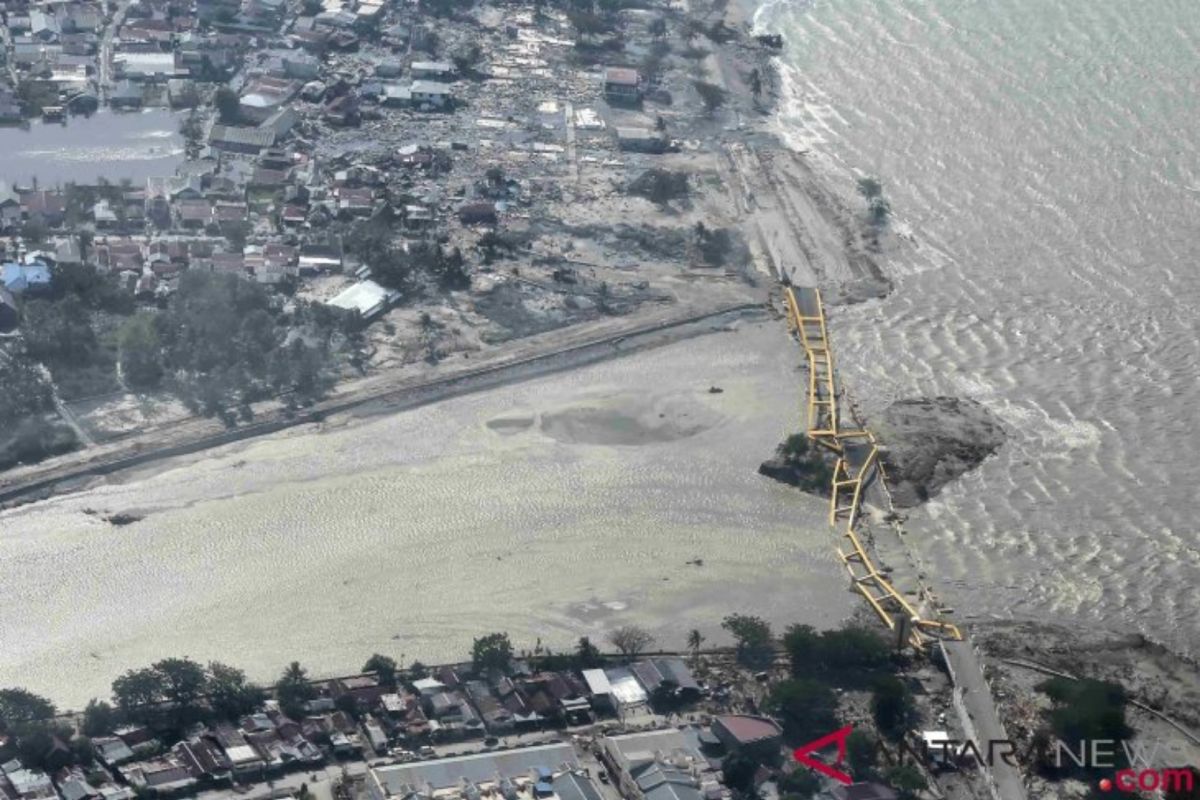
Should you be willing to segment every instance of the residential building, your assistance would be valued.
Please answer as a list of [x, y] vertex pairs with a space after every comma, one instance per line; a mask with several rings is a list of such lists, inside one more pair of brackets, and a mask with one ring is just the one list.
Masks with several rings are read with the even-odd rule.
[[631, 664], [630, 668], [647, 692], [652, 698], [661, 687], [667, 686], [682, 702], [693, 701], [701, 695], [701, 688], [683, 659], [678, 657], [662, 657], [647, 659]]
[[641, 76], [635, 68], [609, 67], [604, 71], [604, 93], [607, 100], [611, 103], [633, 105], [640, 103], [642, 96], [642, 85]]
[[22, 208], [19, 194], [6, 182], [0, 180], [0, 228], [8, 228], [20, 224], [22, 217]]
[[719, 764], [711, 762], [700, 751], [700, 732], [695, 728], [661, 730], [610, 737], [603, 740], [601, 758], [615, 779], [623, 795], [630, 800], [717, 800], [731, 795], [719, 782]]
[[495, 202], [472, 202], [461, 206], [458, 211], [459, 220], [464, 224], [494, 224], [497, 220]]
[[617, 127], [615, 131], [619, 149], [624, 151], [657, 154], [665, 153], [669, 147], [669, 142], [665, 135], [658, 131], [651, 128], [639, 127]]
[[0, 265], [0, 285], [9, 292], [18, 296], [30, 292], [44, 291], [50, 287], [52, 278], [51, 273], [47, 265], [39, 261], [27, 264], [7, 263]]
[[645, 689], [630, 669], [626, 667], [612, 667], [604, 670], [609, 684], [609, 696], [618, 714], [623, 716], [637, 710], [648, 707], [649, 697]]
[[444, 108], [451, 104], [453, 98], [450, 88], [446, 85], [435, 81], [427, 80], [414, 80], [409, 89], [410, 102], [415, 105], [420, 106], [426, 105], [438, 108]]
[[[503, 751], [494, 751], [413, 763], [379, 767], [369, 771], [366, 782], [369, 800], [400, 800], [422, 790], [445, 800], [462, 800], [487, 794], [518, 800], [533, 800], [538, 797], [554, 800], [597, 800], [596, 796], [581, 788], [582, 782], [587, 780], [582, 773], [574, 748], [568, 744], [548, 744]], [[579, 780], [564, 777], [574, 774]]]
[[418, 61], [412, 63], [410, 69], [412, 77], [416, 80], [449, 81], [453, 80], [455, 72], [453, 65], [447, 62], [435, 61]]
[[[11, 795], [12, 800], [59, 800], [59, 796], [49, 775], [39, 770], [25, 768], [21, 761], [15, 759], [0, 765], [0, 777], [3, 781], [0, 785], [0, 794]], [[10, 787], [10, 791], [4, 791], [3, 783]]]
[[782, 730], [775, 721], [765, 717], [748, 715], [726, 715], [714, 718], [711, 727], [712, 734], [731, 752], [744, 752], [754, 755], [768, 756], [777, 754], [782, 744]]
[[186, 763], [174, 753], [157, 758], [133, 763], [119, 768], [119, 772], [126, 782], [136, 790], [167, 794], [190, 790], [198, 784], [198, 777], [190, 772]]
[[220, 124], [213, 124], [210, 130], [208, 140], [211, 147], [223, 151], [255, 155], [274, 145], [276, 138], [274, 131], [263, 128], [255, 128], [237, 127]]

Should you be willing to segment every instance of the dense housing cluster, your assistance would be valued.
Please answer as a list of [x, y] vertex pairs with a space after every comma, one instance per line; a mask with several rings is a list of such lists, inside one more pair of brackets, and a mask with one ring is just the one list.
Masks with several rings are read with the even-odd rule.
[[[616, 317], [652, 316], [658, 306], [743, 302], [756, 277], [722, 174], [729, 168], [718, 137], [745, 110], [765, 110], [763, 79], [755, 67], [771, 50], [724, 22], [725, 6], [579, 0], [528, 3], [378, 2], [371, 0], [122, 0], [110, 3], [6, 3], [0, 102], [14, 124], [42, 115], [53, 124], [85, 124], [81, 116], [173, 108], [181, 142], [174, 172], [141, 180], [0, 183], [0, 263], [0, 375], [29, 389], [3, 413], [12, 434], [0, 443], [0, 468], [178, 422], [197, 412], [235, 425], [310, 404], [339, 382], [378, 370], [466, 358], [515, 340]], [[227, 276], [262, 287], [271, 323], [260, 317], [246, 332], [191, 330], [187, 311], [238, 294], [222, 282]], [[181, 357], [175, 341], [209, 341], [219, 354], [201, 361]], [[52, 336], [66, 342], [54, 353], [36, 346]], [[81, 269], [97, 276], [81, 288]]]

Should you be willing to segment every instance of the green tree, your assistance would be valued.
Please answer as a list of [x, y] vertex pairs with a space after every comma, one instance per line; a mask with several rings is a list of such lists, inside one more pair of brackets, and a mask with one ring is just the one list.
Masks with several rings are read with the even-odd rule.
[[234, 721], [262, 706], [267, 694], [261, 687], [247, 681], [244, 671], [220, 662], [213, 661], [208, 664], [208, 694], [209, 704], [214, 714], [225, 720]]
[[928, 783], [920, 771], [913, 764], [905, 764], [892, 767], [885, 773], [885, 781], [896, 790], [902, 800], [912, 800], [928, 787]]
[[737, 751], [725, 757], [722, 763], [722, 772], [725, 784], [729, 787], [746, 795], [754, 790], [754, 779], [759, 767], [758, 761], [745, 752]]
[[767, 698], [767, 708], [780, 717], [785, 734], [792, 742], [805, 742], [824, 734], [837, 727], [837, 699], [831, 688], [825, 683], [807, 679], [792, 679], [777, 684]]
[[23, 312], [24, 321], [23, 328], [27, 351], [33, 357], [53, 365], [58, 364], [76, 365], [88, 363], [97, 346], [97, 339], [92, 325], [90, 312], [77, 296], [69, 296], [58, 302], [32, 300], [26, 303]]
[[[50, 299], [58, 301], [73, 295], [89, 309], [105, 311], [122, 315], [130, 313], [135, 306], [132, 297], [120, 284], [116, 275], [100, 272], [89, 264], [58, 264], [53, 268]], [[80, 233], [81, 248], [90, 243], [91, 234], [86, 231]]]
[[607, 639], [626, 659], [634, 658], [647, 649], [654, 643], [655, 639], [648, 631], [638, 625], [623, 625], [609, 632]]
[[792, 800], [812, 798], [821, 788], [821, 782], [810, 769], [801, 766], [788, 773], [782, 774], [778, 780], [778, 787], [784, 800]]
[[112, 705], [105, 701], [94, 698], [85, 706], [81, 730], [87, 737], [96, 737], [108, 735], [120, 724], [120, 717], [117, 711]]
[[34, 722], [48, 720], [54, 717], [56, 709], [50, 701], [36, 694], [22, 688], [0, 689], [0, 731]]
[[127, 384], [134, 389], [145, 390], [157, 387], [164, 374], [162, 345], [153, 314], [144, 312], [133, 315], [122, 323], [117, 336], [121, 374]]
[[695, 80], [693, 85], [699, 96], [705, 108], [707, 114], [711, 115], [726, 102], [727, 96], [727, 92], [722, 88], [714, 84], [699, 80]]
[[225, 124], [236, 124], [240, 117], [240, 100], [237, 92], [226, 86], [219, 87], [214, 96], [214, 105], [217, 110], [221, 122]]
[[63, 725], [54, 725], [44, 722], [35, 722], [22, 726], [16, 743], [17, 756], [26, 767], [53, 772], [71, 764], [74, 759], [71, 749], [60, 747], [61, 743], [69, 741], [71, 737], [71, 729]]
[[133, 720], [146, 721], [152, 717], [158, 704], [163, 701], [165, 694], [165, 687], [162, 675], [152, 667], [127, 671], [112, 683], [113, 698], [125, 717]]
[[185, 145], [185, 153], [188, 158], [197, 158], [203, 148], [203, 139], [204, 131], [202, 117], [194, 107], [180, 123], [180, 132], [184, 139]]
[[905, 733], [912, 719], [914, 711], [911, 695], [907, 687], [900, 679], [890, 675], [882, 675], [877, 677], [872, 688], [871, 708], [877, 727], [885, 734], [893, 738], [899, 738]]
[[200, 700], [206, 691], [208, 683], [208, 676], [203, 666], [187, 657], [179, 658], [164, 658], [151, 666], [161, 677], [164, 697], [174, 707], [178, 720], [188, 721], [196, 717], [200, 709]]
[[700, 650], [705, 640], [705, 638], [698, 629], [693, 629], [688, 633], [687, 646], [692, 653], [693, 659], [698, 659]]
[[580, 669], [588, 669], [598, 667], [603, 663], [603, 659], [599, 649], [591, 642], [589, 637], [584, 636], [579, 639], [576, 651], [576, 661]]
[[782, 641], [789, 658], [793, 675], [799, 677], [819, 674], [824, 671], [822, 645], [822, 637], [815, 629], [807, 625], [791, 625], [785, 632]]
[[69, 739], [68, 745], [71, 755], [71, 763], [83, 765], [92, 764], [95, 760], [96, 753], [90, 738], [86, 736], [76, 735]]
[[0, 392], [0, 429], [9, 430], [25, 417], [43, 412], [53, 407], [52, 391], [40, 371], [34, 365], [13, 359], [0, 359], [0, 386], [4, 386], [4, 391]]
[[507, 671], [510, 665], [513, 654], [512, 646], [507, 633], [492, 633], [474, 640], [472, 651], [474, 668], [479, 672], [484, 672], [494, 670]]
[[770, 625], [760, 617], [742, 614], [731, 614], [723, 620], [722, 627], [735, 638], [737, 658], [743, 663], [755, 666], [760, 666], [769, 663], [774, 653], [774, 642]]
[[360, 709], [357, 700], [352, 694], [347, 693], [343, 693], [336, 698], [334, 702], [335, 707], [349, 716], [353, 719], [357, 720], [360, 715]]
[[1120, 685], [1091, 679], [1073, 680], [1055, 677], [1037, 686], [1055, 702], [1049, 713], [1050, 726], [1055, 736], [1067, 742], [1128, 739], [1132, 732], [1125, 719], [1126, 693]]
[[867, 780], [872, 775], [876, 760], [877, 742], [871, 734], [861, 730], [854, 730], [847, 738], [846, 743], [848, 763], [855, 778], [860, 781]]
[[866, 685], [875, 674], [891, 667], [892, 651], [884, 639], [869, 629], [854, 626], [832, 631], [818, 632], [809, 626], [793, 625], [788, 628], [783, 637], [784, 650], [788, 653], [793, 675], [799, 677], [818, 677], [845, 686]]
[[293, 661], [285, 669], [274, 689], [281, 708], [286, 715], [294, 719], [300, 719], [305, 715], [307, 702], [316, 696], [316, 692], [308, 680], [307, 672], [298, 661]]
[[376, 674], [383, 685], [389, 687], [396, 687], [397, 661], [388, 656], [376, 653], [367, 660], [362, 669], [363, 672], [372, 672]]
[[887, 668], [893, 652], [887, 641], [873, 631], [863, 627], [850, 626], [842, 629], [824, 632], [822, 636], [822, 659], [825, 670], [833, 675], [856, 671], [872, 671]]

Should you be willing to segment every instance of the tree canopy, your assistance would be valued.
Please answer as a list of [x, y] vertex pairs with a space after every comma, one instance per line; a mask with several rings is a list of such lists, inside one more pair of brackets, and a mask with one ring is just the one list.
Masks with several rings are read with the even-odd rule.
[[0, 731], [2, 731], [28, 723], [52, 719], [57, 711], [52, 702], [34, 693], [22, 688], [0, 688]]
[[589, 637], [584, 636], [579, 639], [576, 651], [576, 661], [580, 669], [588, 669], [600, 666], [603, 662], [602, 654], [599, 649], [591, 641]]
[[303, 717], [307, 702], [316, 696], [316, 691], [309, 682], [307, 672], [298, 661], [293, 661], [284, 670], [275, 687], [276, 696], [283, 711], [290, 717], [297, 719]]
[[755, 666], [760, 666], [769, 663], [774, 653], [774, 641], [770, 625], [760, 617], [742, 614], [731, 614], [723, 620], [722, 627], [735, 637], [737, 659], [743, 663]]
[[365, 663], [362, 672], [374, 672], [384, 686], [392, 687], [396, 686], [397, 664], [396, 660], [388, 656], [376, 653], [371, 656]]
[[654, 643], [655, 639], [649, 632], [637, 625], [623, 625], [609, 632], [607, 639], [626, 659], [635, 657], [647, 649]]
[[805, 742], [827, 733], [837, 727], [837, 699], [831, 688], [825, 683], [808, 679], [792, 679], [777, 684], [768, 696], [767, 707], [780, 718], [787, 738], [793, 742]]
[[819, 632], [807, 625], [793, 625], [788, 628], [783, 637], [783, 645], [789, 657], [793, 676], [823, 678], [843, 686], [864, 685], [869, 683], [874, 674], [891, 666], [892, 650], [884, 639], [869, 629], [853, 626], [840, 629]]
[[493, 633], [475, 639], [473, 644], [472, 653], [474, 667], [478, 671], [489, 671], [494, 670], [507, 671], [510, 666], [513, 655], [513, 649], [507, 633]]

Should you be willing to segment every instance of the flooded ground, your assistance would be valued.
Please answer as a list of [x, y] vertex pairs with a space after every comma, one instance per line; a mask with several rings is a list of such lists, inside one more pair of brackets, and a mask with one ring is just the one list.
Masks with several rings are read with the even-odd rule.
[[[265, 680], [295, 658], [320, 675], [355, 669], [375, 650], [409, 661], [463, 658], [477, 635], [505, 629], [522, 649], [541, 641], [559, 649], [627, 620], [647, 625], [666, 647], [682, 648], [692, 626], [715, 640], [725, 613], [756, 612], [778, 623], [836, 624], [855, 608], [826, 523], [823, 503], [756, 475], [756, 467], [798, 420], [799, 352], [780, 323], [753, 323], [610, 362], [315, 434], [311, 428], [212, 452], [200, 461], [161, 465], [116, 484], [0, 514], [0, 564], [9, 601], [0, 608], [0, 685], [19, 684], [76, 707], [101, 694], [121, 671], [169, 655], [227, 659]], [[145, 513], [142, 522], [116, 528], [100, 520], [108, 512]]]
[[1200, 41], [1200, 6], [1193, 2], [1023, 0], [886, 3], [863, 0], [818, 3], [784, 0], [764, 8], [759, 21], [786, 38], [787, 94], [779, 128], [829, 173], [830, 184], [851, 187], [863, 173], [880, 176], [893, 212], [885, 268], [896, 286], [889, 298], [835, 311], [829, 325], [841, 375], [873, 416], [894, 399], [946, 395], [975, 399], [1003, 421], [1011, 436], [999, 453], [909, 517], [909, 538], [948, 601], [970, 618], [1029, 618], [1095, 630], [1138, 631], [1183, 653], [1200, 655], [1200, 531], [1194, 513], [1200, 458], [1192, 443], [1200, 394], [1200, 276], [1195, 221], [1200, 211], [1200, 149], [1194, 136], [1200, 109], [1192, 100]]
[[103, 178], [113, 182], [128, 179], [138, 183], [149, 177], [170, 176], [184, 157], [183, 140], [179, 133], [179, 114], [161, 110], [128, 113], [101, 111], [88, 117], [71, 116], [65, 124], [34, 121], [27, 127], [0, 127], [0, 180], [25, 185], [36, 179], [43, 186], [51, 186], [69, 181], [84, 183]]

